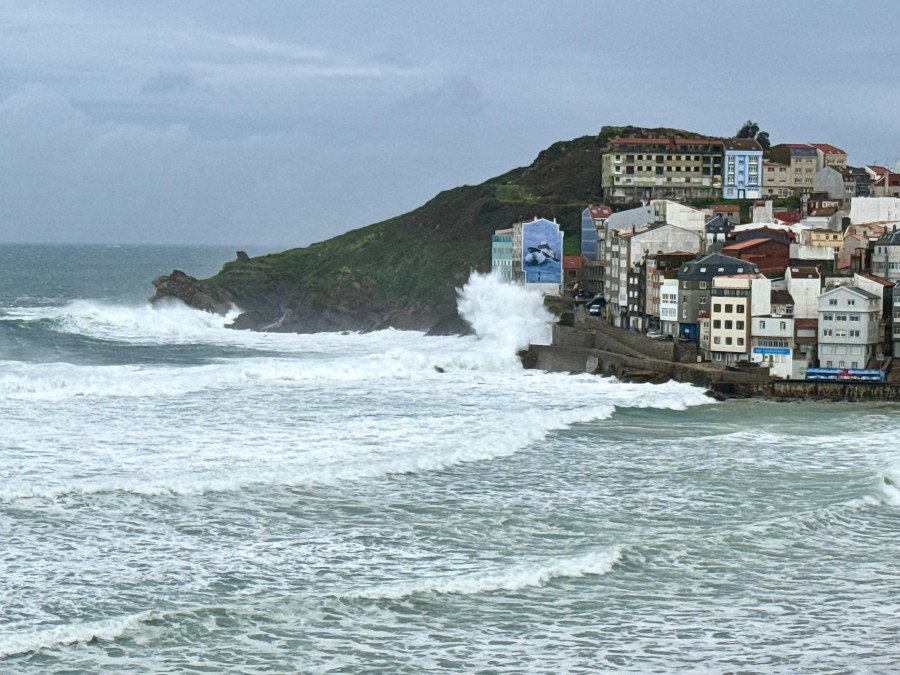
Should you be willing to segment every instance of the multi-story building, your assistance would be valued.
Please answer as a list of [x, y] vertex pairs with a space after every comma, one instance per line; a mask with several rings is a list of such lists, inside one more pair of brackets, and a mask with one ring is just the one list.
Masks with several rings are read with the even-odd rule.
[[644, 304], [638, 294], [638, 290], [633, 285], [629, 289], [629, 275], [633, 276], [640, 273], [639, 266], [649, 255], [679, 252], [698, 253], [702, 245], [702, 235], [665, 223], [655, 223], [647, 227], [626, 231], [610, 231], [607, 236], [607, 242], [604, 264], [604, 297], [607, 303], [609, 320], [616, 326], [630, 327], [629, 316], [644, 314]]
[[591, 205], [583, 210], [581, 224], [581, 255], [589, 261], [603, 260], [603, 247], [605, 240], [605, 230], [607, 222], [613, 211], [607, 206], [599, 205], [600, 206]]
[[801, 230], [802, 235], [801, 242], [816, 247], [827, 247], [833, 250], [837, 255], [840, 260], [843, 256], [843, 234], [839, 231], [818, 228], [816, 229]]
[[892, 289], [891, 299], [892, 303], [891, 327], [892, 343], [892, 356], [896, 358], [900, 357], [900, 281]]
[[677, 277], [679, 284], [678, 307], [679, 337], [688, 340], [697, 341], [699, 336], [699, 326], [698, 321], [700, 312], [709, 310], [709, 301], [713, 278], [722, 275], [748, 274], [759, 274], [759, 269], [755, 264], [721, 254], [711, 254], [683, 264], [678, 271]]
[[818, 169], [817, 165], [818, 157], [816, 148], [808, 144], [779, 144], [770, 148], [769, 155], [771, 160], [788, 166], [788, 186], [796, 193], [812, 191], [813, 187], [813, 178]]
[[766, 197], [782, 198], [792, 196], [792, 190], [790, 184], [790, 165], [772, 161], [763, 161], [763, 192]]
[[822, 284], [819, 270], [813, 266], [790, 266], [785, 271], [785, 280], [787, 284], [787, 289], [794, 302], [794, 316], [798, 319], [818, 319], [818, 299], [821, 293]]
[[812, 143], [811, 146], [816, 149], [817, 163], [817, 170], [827, 166], [832, 166], [843, 167], [847, 165], [847, 154], [842, 150], [830, 144]]
[[601, 183], [605, 200], [609, 203], [624, 203], [661, 198], [669, 199], [710, 198], [721, 194], [722, 180], [723, 143], [721, 139], [709, 138], [613, 138], [608, 145], [608, 151], [603, 155]]
[[786, 290], [772, 290], [770, 297], [770, 313], [751, 317], [751, 360], [769, 366], [771, 374], [776, 377], [789, 378], [794, 377], [795, 325], [793, 314], [793, 299]]
[[770, 314], [771, 281], [759, 273], [716, 276], [713, 280], [710, 300], [708, 358], [729, 364], [739, 361], [750, 360], [751, 348], [751, 317]]
[[840, 286], [822, 294], [819, 299], [818, 308], [818, 358], [820, 367], [837, 368], [865, 368], [869, 360], [877, 356], [881, 338], [879, 328], [880, 303], [878, 296], [853, 286]]
[[509, 282], [513, 282], [513, 240], [514, 232], [512, 227], [507, 229], [497, 230], [492, 236], [492, 258], [491, 269], [493, 274], [495, 274], [504, 281]]
[[826, 166], [817, 171], [813, 177], [813, 190], [817, 193], [825, 193], [829, 198], [845, 200], [845, 186], [844, 177], [842, 171], [844, 167]]
[[679, 315], [678, 311], [679, 303], [679, 281], [677, 276], [663, 278], [660, 287], [660, 303], [659, 307], [660, 325], [660, 331], [665, 334], [675, 337], [679, 336]]
[[724, 156], [723, 171], [723, 198], [728, 199], [757, 199], [762, 197], [763, 173], [762, 160], [763, 150], [757, 140], [744, 138], [723, 139]]
[[900, 281], [900, 230], [892, 229], [881, 235], [874, 243], [871, 256], [872, 273], [877, 276], [895, 282]]
[[[677, 294], [677, 271], [683, 263], [696, 256], [692, 253], [675, 253], [661, 254], [650, 254], [644, 263], [645, 271], [645, 287], [644, 296], [645, 300], [644, 313], [647, 319], [647, 328], [656, 330], [660, 330], [662, 326], [661, 303], [661, 295], [663, 284], [667, 278], [674, 281], [674, 287]], [[675, 305], [670, 316], [677, 320], [677, 295]], [[674, 331], [670, 334], [677, 335], [677, 322]]]

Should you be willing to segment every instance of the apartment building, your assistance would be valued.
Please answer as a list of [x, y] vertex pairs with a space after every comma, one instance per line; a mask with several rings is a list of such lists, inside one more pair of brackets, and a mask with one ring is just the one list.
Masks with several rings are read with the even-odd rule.
[[881, 339], [879, 327], [880, 301], [877, 295], [853, 286], [839, 286], [820, 295], [818, 306], [818, 358], [820, 367], [835, 368], [865, 368], [870, 359], [877, 356]]
[[813, 176], [818, 170], [818, 156], [816, 148], [808, 144], [782, 144], [770, 147], [769, 156], [771, 160], [787, 166], [788, 187], [796, 193], [813, 190]]
[[782, 198], [791, 196], [792, 192], [790, 185], [789, 165], [772, 161], [763, 161], [763, 175], [762, 190], [765, 196], [773, 198]]
[[763, 149], [756, 140], [744, 138], [723, 139], [724, 158], [723, 169], [723, 198], [728, 199], [757, 199], [762, 197], [763, 175]]
[[609, 203], [625, 203], [662, 198], [669, 199], [712, 198], [722, 194], [723, 140], [713, 138], [677, 138], [613, 138], [608, 145], [608, 152], [603, 155], [601, 184], [605, 200]]

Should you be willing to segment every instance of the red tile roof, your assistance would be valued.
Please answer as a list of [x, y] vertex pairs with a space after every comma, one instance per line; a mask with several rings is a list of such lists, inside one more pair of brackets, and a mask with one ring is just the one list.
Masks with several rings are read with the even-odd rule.
[[812, 143], [811, 146], [821, 151], [826, 154], [842, 154], [846, 155], [846, 152], [834, 146], [829, 144], [819, 143]]
[[739, 251], [756, 246], [761, 243], [773, 241], [779, 241], [767, 238], [753, 238], [755, 239], [750, 239], [723, 247], [722, 251], [727, 254], [730, 251]]
[[590, 205], [588, 208], [592, 218], [608, 218], [612, 214], [612, 210], [610, 207], [603, 205]]
[[800, 218], [800, 214], [798, 210], [781, 210], [779, 211], [774, 211], [773, 214], [774, 217], [782, 221], [789, 223], [795, 223], [799, 222]]

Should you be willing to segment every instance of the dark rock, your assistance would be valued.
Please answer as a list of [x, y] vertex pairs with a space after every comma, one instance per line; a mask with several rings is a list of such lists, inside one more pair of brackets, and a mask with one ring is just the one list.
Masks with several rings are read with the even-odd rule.
[[230, 307], [231, 297], [219, 297], [208, 284], [184, 273], [180, 270], [174, 270], [171, 274], [158, 277], [152, 282], [157, 291], [150, 299], [151, 303], [156, 303], [167, 298], [176, 298], [190, 307], [219, 314], [225, 314]]
[[473, 333], [471, 325], [459, 316], [458, 312], [452, 312], [454, 313], [445, 315], [432, 324], [426, 334], [430, 336], [463, 335], [469, 335]]
[[245, 262], [250, 262], [250, 258], [246, 252], [240, 250], [236, 252], [237, 261], [244, 263]]

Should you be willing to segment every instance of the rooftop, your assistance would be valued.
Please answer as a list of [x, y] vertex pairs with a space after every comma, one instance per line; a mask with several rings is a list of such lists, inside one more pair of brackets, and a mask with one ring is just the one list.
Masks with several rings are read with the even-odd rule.
[[846, 155], [846, 152], [840, 149], [835, 146], [829, 144], [819, 143], [812, 143], [811, 146], [821, 151], [826, 154], [842, 154]]

